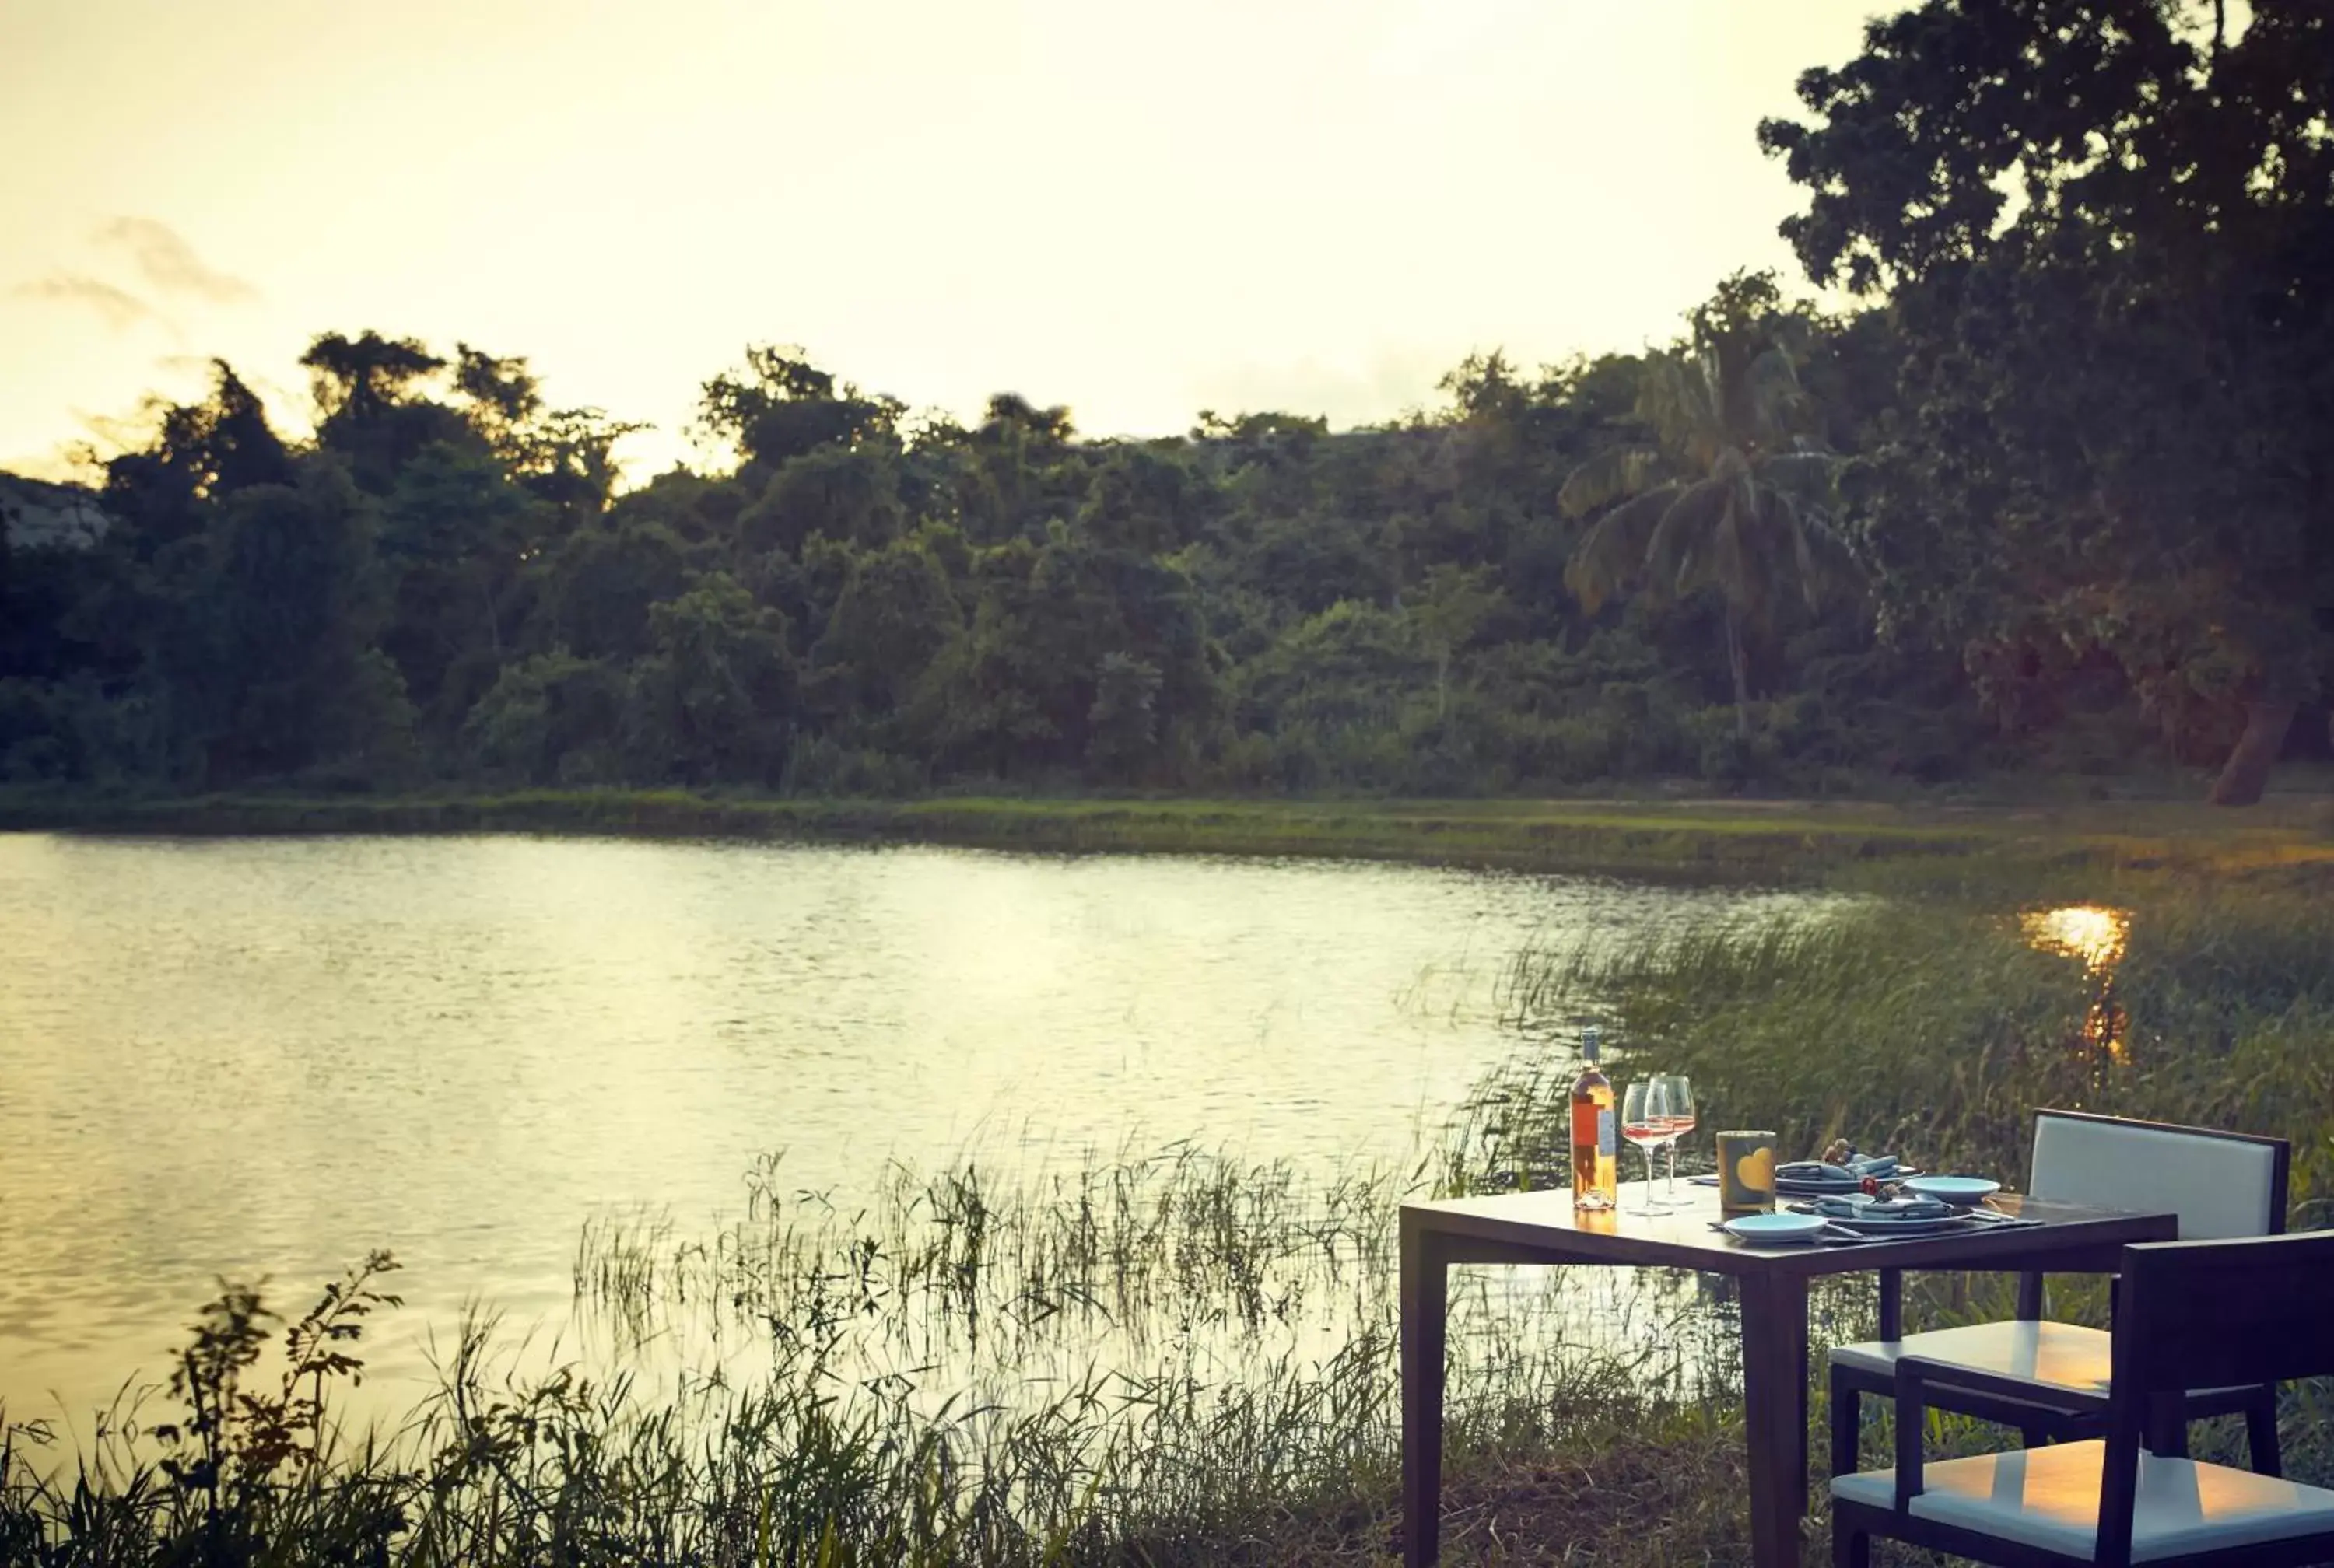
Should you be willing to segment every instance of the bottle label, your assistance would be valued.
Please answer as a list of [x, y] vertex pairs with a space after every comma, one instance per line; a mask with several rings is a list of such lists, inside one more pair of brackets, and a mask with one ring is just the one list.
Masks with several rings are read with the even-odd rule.
[[1575, 1147], [1593, 1146], [1600, 1157], [1617, 1157], [1617, 1130], [1615, 1111], [1611, 1108], [1585, 1103], [1573, 1107], [1573, 1142]]

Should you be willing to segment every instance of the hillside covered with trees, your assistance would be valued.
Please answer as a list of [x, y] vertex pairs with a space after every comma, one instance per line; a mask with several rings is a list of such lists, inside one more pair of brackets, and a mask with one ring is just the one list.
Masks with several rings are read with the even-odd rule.
[[313, 341], [313, 437], [288, 440], [227, 363], [204, 402], [160, 410], [151, 442], [103, 466], [101, 540], [19, 534], [0, 553], [0, 779], [82, 786], [406, 788], [435, 784], [687, 784], [841, 794], [985, 786], [1442, 794], [1523, 792], [1665, 776], [1806, 791], [2011, 768], [2101, 773], [2165, 759], [2223, 765], [2218, 798], [2254, 799], [2275, 757], [2326, 755], [2334, 651], [2334, 23], [2310, 0], [2259, 0], [2238, 32], [2220, 8], [2156, 0], [1938, 0], [1871, 26], [1860, 58], [1801, 79], [1804, 117], [1759, 129], [1809, 198], [1786, 229], [1812, 282], [1845, 287], [1853, 306], [1822, 313], [1756, 273], [1724, 279], [1666, 350], [1527, 370], [1491, 352], [1453, 368], [1432, 408], [1384, 427], [1335, 433], [1302, 412], [1201, 413], [1184, 438], [1089, 439], [1066, 408], [999, 393], [969, 427], [855, 386], [799, 351], [759, 346], [703, 385], [700, 425], [730, 460], [620, 491], [611, 449], [626, 428], [595, 410], [547, 408], [525, 360], [368, 332]]

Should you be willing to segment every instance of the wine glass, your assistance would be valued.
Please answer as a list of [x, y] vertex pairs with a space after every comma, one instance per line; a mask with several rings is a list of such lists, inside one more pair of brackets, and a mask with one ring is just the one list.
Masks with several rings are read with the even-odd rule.
[[1673, 1205], [1675, 1201], [1676, 1144], [1696, 1126], [1696, 1111], [1690, 1080], [1683, 1074], [1657, 1074], [1652, 1082], [1659, 1092], [1659, 1113], [1664, 1121], [1668, 1134], [1664, 1141], [1670, 1151], [1667, 1185], [1664, 1197]]
[[1654, 1200], [1655, 1151], [1669, 1137], [1666, 1090], [1659, 1079], [1638, 1081], [1628, 1085], [1624, 1094], [1621, 1130], [1624, 1139], [1641, 1150], [1645, 1159], [1647, 1173], [1644, 1205], [1638, 1212], [1650, 1214], [1669, 1207]]

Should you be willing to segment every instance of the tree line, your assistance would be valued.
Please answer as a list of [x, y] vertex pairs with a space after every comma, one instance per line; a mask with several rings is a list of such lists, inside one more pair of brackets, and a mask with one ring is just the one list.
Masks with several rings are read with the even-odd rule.
[[761, 346], [703, 385], [699, 422], [729, 460], [620, 491], [612, 449], [629, 428], [595, 410], [549, 408], [525, 360], [373, 332], [319, 335], [308, 349], [314, 434], [288, 440], [227, 363], [203, 401], [160, 409], [150, 442], [102, 466], [103, 537], [0, 548], [0, 777], [85, 786], [397, 788], [422, 784], [657, 784], [889, 794], [960, 785], [1493, 794], [1665, 775], [1817, 790], [1999, 767], [2107, 772], [2153, 757], [2223, 764], [2217, 799], [2254, 799], [2280, 752], [2323, 754], [2334, 651], [2334, 26], [2321, 0], [2256, 0], [2242, 24], [2185, 0], [1933, 0], [1870, 25], [1857, 60], [1801, 77], [1802, 114], [1758, 128], [1808, 199], [1784, 228], [1807, 274], [1854, 303], [1821, 312], [1755, 272], [1723, 279], [1669, 347], [1527, 370], [1491, 352], [1453, 368], [1432, 409], [1343, 433], [1301, 413], [1201, 414], [1187, 436], [1144, 441], [1082, 437], [1068, 409], [1001, 393], [969, 425], [854, 387], [799, 351]]

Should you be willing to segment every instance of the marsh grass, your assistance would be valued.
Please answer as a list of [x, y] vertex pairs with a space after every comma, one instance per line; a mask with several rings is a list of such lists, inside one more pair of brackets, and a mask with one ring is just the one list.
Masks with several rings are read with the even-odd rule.
[[[441, 1361], [439, 1394], [393, 1432], [323, 1438], [294, 1464], [257, 1465], [242, 1423], [221, 1429], [223, 1509], [182, 1483], [136, 1418], [116, 1420], [65, 1467], [36, 1463], [40, 1432], [6, 1425], [0, 1542], [30, 1561], [1041, 1564], [1385, 1562], [1399, 1547], [1394, 1503], [1399, 1456], [1393, 1217], [1413, 1175], [1369, 1169], [1318, 1182], [1183, 1149], [1015, 1184], [963, 1166], [924, 1176], [898, 1169], [874, 1202], [846, 1211], [782, 1183], [775, 1159], [756, 1169], [745, 1216], [701, 1244], [665, 1222], [612, 1219], [578, 1246], [578, 1294], [652, 1339], [699, 1317], [767, 1337], [767, 1369], [749, 1380], [689, 1377], [651, 1390], [628, 1377], [513, 1371], [524, 1359], [488, 1319], [471, 1321]], [[1608, 1532], [1619, 1562], [1642, 1561], [1621, 1532], [1652, 1530], [1678, 1506], [1678, 1448], [1726, 1449], [1735, 1375], [1720, 1313], [1668, 1281], [1615, 1303], [1616, 1318], [1584, 1326], [1543, 1277], [1484, 1268], [1456, 1281], [1449, 1400], [1454, 1562], [1542, 1562], [1548, 1542]], [[1724, 1539], [1740, 1492], [1715, 1492], [1686, 1510], [1710, 1541]], [[220, 1367], [198, 1401], [236, 1409], [245, 1361]], [[1592, 1485], [1571, 1455], [1603, 1452]]]
[[1010, 1180], [972, 1160], [926, 1173], [895, 1162], [845, 1209], [829, 1193], [789, 1188], [782, 1157], [767, 1158], [747, 1175], [745, 1214], [706, 1238], [679, 1234], [665, 1216], [613, 1213], [586, 1226], [574, 1271], [578, 1296], [641, 1335], [688, 1313], [763, 1326], [825, 1354], [846, 1341], [915, 1364], [950, 1357], [1018, 1368], [1030, 1353], [1108, 1332], [1136, 1351], [1198, 1334], [1231, 1342], [1346, 1318], [1393, 1278], [1392, 1226], [1402, 1194], [1415, 1188], [1419, 1174], [1376, 1166], [1309, 1178], [1286, 1161], [1241, 1162], [1180, 1143], [1154, 1154], [1098, 1161]]
[[[2109, 975], [2092, 975], [2079, 959], [2035, 948], [2021, 926], [2023, 909], [1910, 900], [1875, 901], [1814, 919], [1693, 927], [1623, 954], [1552, 948], [1519, 956], [1500, 990], [1507, 1020], [1526, 1032], [1553, 1038], [1581, 1015], [1601, 1015], [1625, 1069], [1691, 1073], [1703, 1099], [1705, 1124], [1774, 1126], [1793, 1155], [1843, 1133], [1864, 1148], [1892, 1147], [1917, 1159], [2022, 1175], [2032, 1110], [2046, 1104], [2275, 1133], [2294, 1142], [2293, 1224], [2325, 1224], [2334, 1170], [2334, 904], [2320, 890], [2170, 882], [2120, 890], [2130, 924], [2127, 947]], [[1561, 1122], [1546, 1055], [1479, 1085], [1453, 1134], [1448, 1179], [1509, 1179], [1547, 1165]], [[2093, 1010], [2107, 1005], [2119, 1015], [2116, 1049], [2103, 1050]]]
[[[2289, 1224], [2297, 1228], [2334, 1226], [2334, 905], [2320, 878], [2274, 874], [2233, 882], [2169, 876], [2117, 879], [2099, 900], [2128, 918], [2128, 943], [2109, 969], [2034, 946], [2023, 920], [2040, 906], [1896, 899], [1832, 910], [1820, 920], [1690, 928], [1625, 954], [1558, 948], [1520, 954], [1501, 986], [1509, 1023], [1554, 1042], [1587, 1017], [1603, 1022], [1622, 1080], [1652, 1070], [1692, 1074], [1703, 1124], [1776, 1128], [1787, 1158], [1813, 1153], [1837, 1135], [1928, 1166], [2023, 1178], [2035, 1108], [2053, 1106], [2276, 1134], [2293, 1145]], [[1443, 1184], [1498, 1188], [1561, 1180], [1566, 1163], [1565, 1053], [1556, 1046], [1480, 1083], [1455, 1121], [1443, 1153]], [[1906, 1311], [1916, 1327], [2010, 1315], [2011, 1281], [2003, 1276], [1914, 1275]], [[2287, 1431], [2299, 1474], [2334, 1479], [2328, 1385], [2290, 1390]], [[2107, 1298], [2096, 1281], [2058, 1281], [2050, 1296], [2053, 1315], [2105, 1325]], [[1940, 1440], [1979, 1440], [1957, 1427]]]

